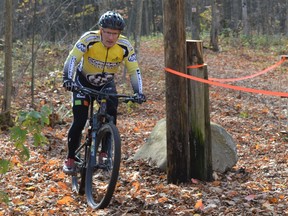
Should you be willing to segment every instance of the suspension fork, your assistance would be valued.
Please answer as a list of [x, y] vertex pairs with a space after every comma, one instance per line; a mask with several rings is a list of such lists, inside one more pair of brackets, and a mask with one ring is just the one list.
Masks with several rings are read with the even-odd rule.
[[[109, 122], [113, 122], [113, 117], [107, 114], [107, 97], [106, 99], [105, 97], [101, 99], [100, 104], [100, 108], [98, 118], [98, 124], [99, 128], [100, 128], [102, 124]], [[102, 143], [102, 147], [101, 151], [106, 152], [107, 152], [110, 157], [111, 155], [111, 138], [109, 137], [105, 137], [105, 141], [103, 142]]]
[[100, 102], [100, 107], [98, 119], [99, 122], [103, 123], [107, 122], [114, 123], [114, 117], [109, 115], [107, 112], [107, 98], [102, 98]]
[[90, 153], [91, 165], [94, 166], [96, 165], [96, 148], [97, 132], [99, 127], [98, 120], [98, 113], [95, 113], [93, 112], [94, 108], [94, 100], [91, 100], [90, 109], [90, 123], [91, 129], [90, 127], [91, 139], [91, 144]]
[[107, 100], [106, 98], [102, 98], [100, 102], [99, 117], [100, 119], [101, 117], [102, 123], [105, 119], [104, 118], [106, 114], [107, 110]]

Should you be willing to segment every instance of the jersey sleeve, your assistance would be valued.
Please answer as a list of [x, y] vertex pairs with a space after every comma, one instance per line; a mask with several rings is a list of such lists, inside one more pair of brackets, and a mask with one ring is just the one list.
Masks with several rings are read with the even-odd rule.
[[93, 35], [91, 32], [87, 32], [76, 42], [69, 54], [64, 64], [63, 79], [73, 79], [75, 70], [77, 65], [79, 64], [83, 56], [86, 51], [90, 41], [90, 40], [88, 39], [93, 37]]
[[131, 44], [127, 41], [128, 46], [127, 47], [127, 52], [128, 52], [125, 56], [124, 60], [127, 71], [130, 77], [130, 80], [134, 93], [141, 93], [141, 95], [143, 91], [142, 86], [142, 78], [140, 69], [138, 64], [137, 57], [137, 56], [134, 49]]
[[142, 78], [141, 73], [139, 68], [137, 69], [136, 69], [135, 73], [133, 73], [130, 75], [130, 79], [131, 83], [134, 93], [141, 93], [141, 94], [143, 93], [142, 84]]

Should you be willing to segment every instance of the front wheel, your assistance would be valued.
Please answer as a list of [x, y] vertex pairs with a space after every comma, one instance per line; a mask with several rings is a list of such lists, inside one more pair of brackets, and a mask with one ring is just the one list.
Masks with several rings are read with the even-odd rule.
[[[98, 209], [105, 208], [109, 204], [114, 192], [118, 178], [120, 166], [121, 158], [121, 141], [118, 129], [114, 124], [110, 123], [106, 123], [101, 127], [96, 136], [95, 140], [92, 140], [91, 153], [88, 162], [86, 173], [86, 179], [85, 190], [88, 204], [94, 209]], [[93, 150], [93, 146], [95, 146]]]

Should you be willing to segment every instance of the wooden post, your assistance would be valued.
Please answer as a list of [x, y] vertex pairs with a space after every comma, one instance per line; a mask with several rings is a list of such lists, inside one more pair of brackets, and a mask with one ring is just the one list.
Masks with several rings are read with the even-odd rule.
[[[187, 131], [187, 79], [168, 73], [166, 73], [165, 81], [166, 83], [166, 111], [167, 143], [167, 177], [168, 183], [173, 183], [175, 184], [183, 182], [187, 182], [188, 178], [187, 173], [188, 136]], [[164, 22], [164, 40], [165, 62], [165, 67], [186, 73], [186, 41], [184, 19], [184, 1], [180, 0], [163, 0]]]
[[[212, 163], [211, 130], [210, 125], [209, 102], [209, 92], [208, 85], [203, 83], [191, 80], [188, 80], [188, 119], [190, 128], [188, 133], [189, 135], [189, 139], [190, 151], [188, 160], [189, 172], [189, 177], [207, 181], [212, 181]], [[187, 50], [187, 65], [199, 65], [204, 64], [203, 55], [203, 45], [202, 41], [198, 40], [187, 40], [186, 44]], [[188, 74], [194, 76], [201, 78], [208, 79], [208, 75], [207, 66], [206, 66], [195, 69], [188, 69]]]

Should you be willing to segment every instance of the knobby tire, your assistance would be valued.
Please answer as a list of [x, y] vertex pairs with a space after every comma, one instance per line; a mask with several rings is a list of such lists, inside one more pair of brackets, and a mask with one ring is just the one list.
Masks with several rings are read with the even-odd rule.
[[[92, 149], [93, 147], [93, 141], [95, 144], [95, 150], [94, 148], [95, 156], [90, 154], [86, 171], [86, 178], [85, 191], [87, 199], [88, 205], [94, 209], [101, 209], [107, 207], [112, 197], [118, 180], [121, 158], [121, 141], [118, 129], [113, 123], [106, 123], [102, 125], [97, 134], [96, 142], [92, 139]], [[109, 143], [109, 136], [111, 139], [111, 146], [112, 152], [111, 159], [112, 165], [110, 170], [106, 169], [99, 168], [98, 159], [99, 154], [102, 149], [102, 145], [106, 146], [105, 143]], [[91, 148], [91, 152], [93, 151]], [[110, 161], [109, 159], [106, 161]], [[93, 131], [92, 136], [93, 138]]]

